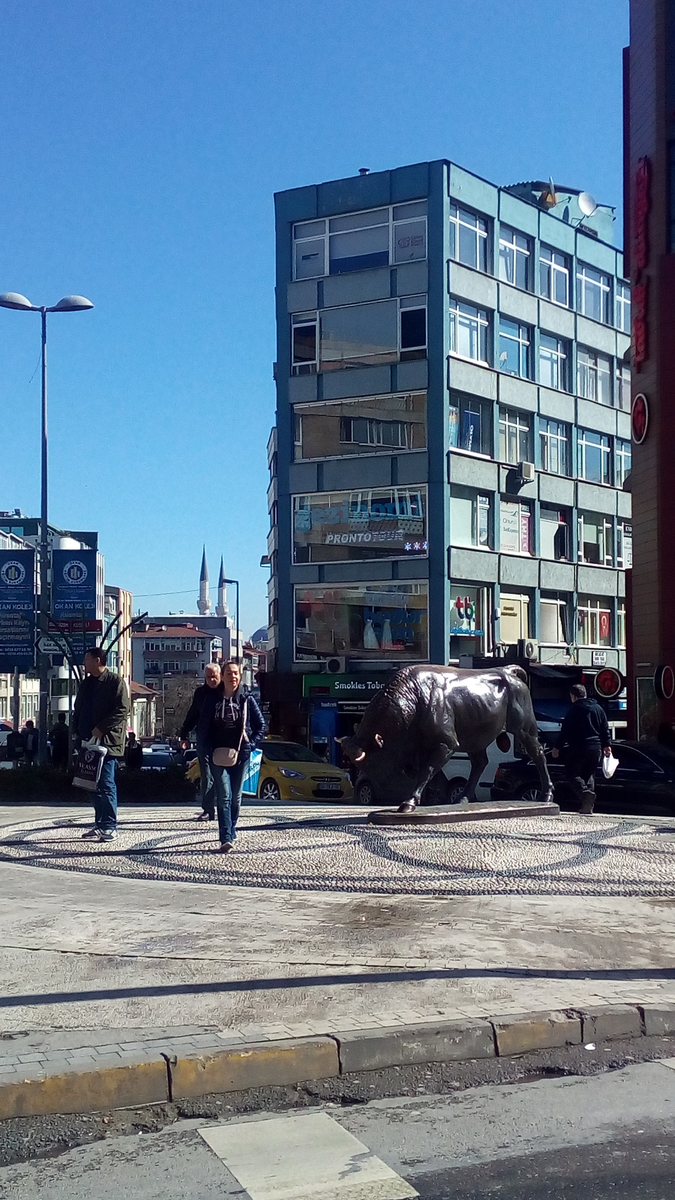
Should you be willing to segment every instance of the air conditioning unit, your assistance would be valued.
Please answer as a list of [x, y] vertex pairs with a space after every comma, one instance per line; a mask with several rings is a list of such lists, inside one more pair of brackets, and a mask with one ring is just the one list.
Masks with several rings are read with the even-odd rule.
[[327, 659], [325, 663], [325, 672], [328, 674], [340, 674], [345, 672], [346, 668], [346, 658], [343, 656], [335, 656]]
[[519, 478], [525, 483], [535, 482], [535, 465], [530, 462], [523, 461], [518, 463], [517, 470]]
[[530, 661], [537, 661], [539, 657], [539, 644], [537, 640], [528, 638], [523, 638], [518, 640], [518, 656], [526, 659]]

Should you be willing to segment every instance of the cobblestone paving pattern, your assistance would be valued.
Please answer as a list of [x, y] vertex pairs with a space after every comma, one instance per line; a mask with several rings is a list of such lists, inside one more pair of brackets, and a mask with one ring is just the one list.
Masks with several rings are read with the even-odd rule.
[[0, 841], [0, 860], [58, 869], [144, 879], [331, 892], [436, 895], [520, 895], [675, 896], [675, 822], [576, 815], [478, 822], [462, 825], [413, 828], [367, 826], [364, 816], [336, 814], [326, 810], [298, 819], [296, 811], [260, 808], [243, 813], [236, 848], [229, 856], [218, 856], [215, 823], [197, 827], [192, 819], [174, 814], [125, 818], [114, 844], [81, 843], [84, 824], [71, 819], [11, 827]]

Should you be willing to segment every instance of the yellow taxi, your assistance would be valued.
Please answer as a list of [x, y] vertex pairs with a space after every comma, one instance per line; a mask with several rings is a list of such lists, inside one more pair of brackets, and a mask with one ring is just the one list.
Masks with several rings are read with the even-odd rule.
[[[268, 738], [260, 746], [260, 760], [257, 793], [259, 798], [271, 801], [284, 800], [342, 800], [351, 801], [353, 797], [353, 786], [348, 773], [328, 763], [306, 747], [294, 742]], [[245, 784], [244, 791], [253, 789]]]

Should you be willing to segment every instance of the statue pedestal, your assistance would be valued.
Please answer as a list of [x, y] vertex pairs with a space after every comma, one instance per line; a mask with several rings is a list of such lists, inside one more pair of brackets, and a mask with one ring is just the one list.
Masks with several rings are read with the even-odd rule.
[[374, 825], [405, 825], [409, 826], [453, 824], [481, 820], [560, 816], [560, 807], [555, 803], [548, 803], [524, 801], [496, 801], [433, 807], [419, 807], [413, 812], [403, 813], [393, 809], [375, 810], [368, 814], [368, 823]]

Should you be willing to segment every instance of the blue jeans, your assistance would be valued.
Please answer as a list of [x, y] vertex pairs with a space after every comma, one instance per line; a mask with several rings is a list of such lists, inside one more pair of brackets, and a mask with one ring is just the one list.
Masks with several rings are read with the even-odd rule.
[[212, 818], [215, 814], [215, 796], [214, 781], [208, 743], [197, 737], [197, 753], [200, 769], [200, 798], [203, 810]]
[[117, 760], [106, 754], [94, 798], [95, 823], [97, 828], [106, 831], [116, 829], [117, 819], [117, 797], [116, 776]]
[[236, 826], [240, 811], [241, 795], [244, 774], [248, 763], [248, 755], [240, 755], [239, 761], [232, 767], [217, 766], [211, 760], [211, 768], [213, 775], [216, 797], [219, 837], [221, 845], [227, 842], [233, 843], [236, 838]]

